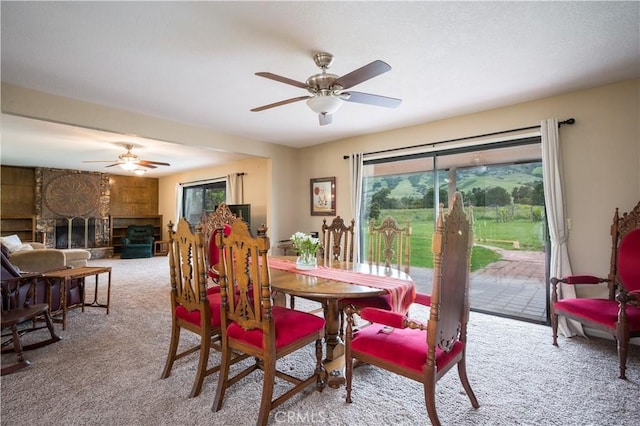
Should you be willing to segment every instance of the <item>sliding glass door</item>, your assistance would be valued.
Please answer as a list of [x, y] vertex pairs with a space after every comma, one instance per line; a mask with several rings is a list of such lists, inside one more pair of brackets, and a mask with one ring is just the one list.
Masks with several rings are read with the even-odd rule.
[[402, 225], [410, 221], [412, 227], [411, 248], [411, 274], [420, 291], [430, 292], [432, 260], [431, 241], [437, 211], [435, 207], [441, 203], [446, 207], [450, 196], [457, 190], [462, 193], [466, 209], [473, 217], [474, 235], [470, 298], [472, 310], [543, 323], [548, 323], [545, 249], [546, 233], [542, 179], [541, 151], [539, 138], [528, 138], [482, 146], [478, 146], [369, 161], [365, 161], [364, 171], [362, 216], [359, 222], [363, 239], [361, 258], [366, 260], [366, 234], [370, 220], [379, 223], [385, 216], [392, 216]]

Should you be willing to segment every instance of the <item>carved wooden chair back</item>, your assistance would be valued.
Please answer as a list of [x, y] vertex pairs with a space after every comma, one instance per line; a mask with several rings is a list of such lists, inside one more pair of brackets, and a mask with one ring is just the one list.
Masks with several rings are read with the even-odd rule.
[[219, 229], [223, 229], [232, 225], [234, 221], [238, 219], [236, 215], [231, 211], [226, 203], [219, 204], [214, 212], [208, 214], [204, 213], [202, 219], [198, 225], [201, 227], [201, 231], [204, 235], [205, 241], [207, 245], [206, 257], [206, 261], [209, 277], [216, 281], [218, 280], [219, 260], [219, 250], [217, 246], [215, 235]]
[[[218, 244], [222, 251], [222, 259], [220, 264], [222, 355], [221, 369], [212, 411], [221, 410], [226, 389], [253, 371], [264, 370], [262, 394], [257, 424], [266, 425], [271, 410], [315, 382], [318, 389], [322, 389], [325, 370], [322, 365], [322, 342], [326, 322], [318, 316], [272, 304], [270, 273], [267, 255], [270, 245], [266, 227], [258, 227], [258, 237], [252, 237], [245, 221], [237, 220], [231, 226], [231, 231], [228, 235], [217, 233]], [[316, 368], [313, 374], [303, 379], [292, 376], [290, 372], [281, 372], [276, 369], [276, 360], [314, 342], [316, 350]], [[256, 363], [230, 377], [229, 364], [233, 352], [253, 357]], [[274, 380], [276, 376], [294, 384], [286, 392], [273, 400]], [[247, 410], [250, 401], [246, 401], [242, 409]]]
[[344, 221], [339, 215], [331, 221], [331, 225], [327, 225], [327, 220], [323, 218], [322, 233], [321, 239], [323, 247], [323, 257], [325, 261], [341, 261], [352, 262], [353, 260], [355, 225], [355, 219], [352, 218], [350, 226], [345, 225]]
[[619, 215], [618, 208], [616, 208], [611, 228], [612, 246], [610, 269], [608, 276], [609, 297], [612, 301], [620, 291], [627, 291], [632, 290], [625, 288], [624, 282], [620, 279], [618, 266], [619, 260], [619, 250], [621, 242], [630, 232], [640, 228], [640, 201], [630, 212]]
[[399, 227], [398, 222], [392, 216], [388, 216], [382, 220], [379, 226], [375, 226], [375, 220], [371, 220], [369, 226], [369, 247], [368, 256], [369, 264], [373, 264], [380, 265], [382, 262], [388, 268], [394, 267], [399, 270], [403, 270], [407, 275], [410, 271], [410, 254], [411, 225], [408, 221], [405, 227]]

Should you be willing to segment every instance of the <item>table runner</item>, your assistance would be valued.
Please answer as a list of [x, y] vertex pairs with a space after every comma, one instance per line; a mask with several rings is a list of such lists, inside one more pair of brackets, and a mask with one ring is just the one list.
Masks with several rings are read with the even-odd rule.
[[315, 269], [307, 270], [302, 270], [296, 269], [295, 261], [273, 258], [269, 258], [269, 267], [274, 269], [306, 275], [348, 283], [366, 286], [379, 289], [383, 289], [391, 294], [393, 310], [402, 314], [406, 314], [415, 297], [415, 286], [412, 280], [401, 279], [368, 274], [356, 271], [319, 266]]

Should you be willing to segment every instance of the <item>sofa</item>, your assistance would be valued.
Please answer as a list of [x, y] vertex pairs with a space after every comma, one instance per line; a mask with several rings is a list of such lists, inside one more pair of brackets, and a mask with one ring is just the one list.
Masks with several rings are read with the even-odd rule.
[[22, 271], [31, 272], [44, 272], [69, 267], [74, 268], [88, 266], [88, 261], [91, 257], [91, 252], [83, 249], [48, 249], [44, 244], [36, 242], [23, 243], [15, 236], [2, 237], [1, 244], [6, 249], [7, 256], [11, 263]]

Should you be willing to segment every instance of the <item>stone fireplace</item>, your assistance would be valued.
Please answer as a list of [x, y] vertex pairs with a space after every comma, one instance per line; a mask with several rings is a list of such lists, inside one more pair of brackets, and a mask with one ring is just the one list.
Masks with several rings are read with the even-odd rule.
[[35, 193], [36, 217], [36, 229], [40, 233], [42, 242], [48, 247], [55, 248], [83, 248], [91, 251], [93, 259], [109, 256], [112, 251], [109, 239], [109, 175], [103, 173], [41, 168], [36, 168], [36, 189]]

